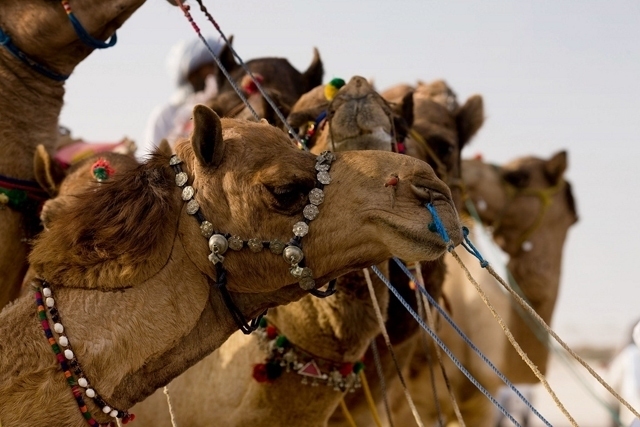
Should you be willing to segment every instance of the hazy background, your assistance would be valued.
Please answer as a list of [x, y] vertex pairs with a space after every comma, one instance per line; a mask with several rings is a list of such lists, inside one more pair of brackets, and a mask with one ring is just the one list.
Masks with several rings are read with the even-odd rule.
[[[565, 247], [561, 291], [553, 326], [571, 345], [618, 345], [626, 340], [630, 324], [640, 316], [640, 284], [637, 271], [640, 261], [637, 214], [640, 182], [638, 137], [640, 130], [640, 1], [549, 1], [523, 2], [503, 1], [461, 2], [407, 1], [246, 1], [205, 1], [225, 33], [235, 35], [234, 45], [244, 60], [262, 56], [285, 56], [301, 71], [311, 63], [313, 45], [319, 48], [325, 67], [325, 82], [334, 77], [349, 78], [356, 73], [373, 79], [380, 90], [397, 83], [444, 78], [457, 93], [461, 103], [474, 93], [483, 94], [487, 121], [465, 152], [466, 158], [481, 152], [487, 161], [502, 162], [528, 154], [549, 157], [562, 148], [569, 151], [568, 178], [573, 184], [581, 221], [571, 229]], [[159, 0], [147, 1], [119, 31], [116, 48], [94, 52], [69, 78], [61, 123], [71, 128], [73, 135], [92, 141], [115, 141], [126, 135], [143, 147], [142, 134], [152, 107], [167, 101], [173, 89], [165, 65], [165, 56], [174, 42], [196, 36], [180, 11]], [[193, 13], [206, 35], [215, 32], [194, 6]]]

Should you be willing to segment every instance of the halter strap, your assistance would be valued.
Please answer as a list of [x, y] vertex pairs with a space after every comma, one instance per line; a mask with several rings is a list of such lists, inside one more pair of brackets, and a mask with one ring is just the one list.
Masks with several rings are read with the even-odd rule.
[[55, 81], [62, 82], [66, 81], [70, 75], [61, 74], [54, 71], [36, 61], [21, 50], [14, 44], [13, 44], [9, 35], [0, 28], [0, 45], [4, 46], [12, 55], [28, 66], [33, 70], [46, 77]]
[[95, 49], [105, 49], [114, 46], [117, 42], [117, 35], [115, 31], [108, 41], [104, 42], [91, 36], [82, 25], [71, 9], [68, 0], [62, 0], [61, 2], [76, 33], [81, 41], [88, 46]]

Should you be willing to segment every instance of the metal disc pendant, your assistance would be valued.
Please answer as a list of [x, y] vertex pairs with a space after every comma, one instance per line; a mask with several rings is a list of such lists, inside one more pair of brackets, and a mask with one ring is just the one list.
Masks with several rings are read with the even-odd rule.
[[299, 237], [303, 237], [307, 234], [309, 229], [308, 225], [304, 222], [300, 221], [302, 222], [297, 222], [293, 227], [293, 231], [294, 235]]
[[335, 159], [335, 155], [330, 151], [323, 151], [317, 158], [317, 163], [324, 163], [331, 164]]
[[187, 213], [191, 215], [195, 214], [199, 209], [199, 205], [197, 201], [195, 199], [191, 199], [187, 204], [186, 209]]
[[213, 225], [209, 222], [205, 220], [201, 223], [200, 227], [201, 233], [205, 238], [208, 238], [212, 236], [214, 230]]
[[306, 219], [310, 220], [314, 220], [317, 216], [319, 214], [319, 210], [317, 206], [312, 204], [309, 204], [304, 207], [303, 211], [303, 215]]
[[302, 261], [304, 257], [303, 251], [299, 247], [290, 245], [284, 248], [283, 252], [283, 256], [286, 261], [291, 264], [295, 265]]
[[236, 236], [233, 236], [228, 239], [229, 246], [232, 250], [237, 251], [241, 250], [243, 247], [243, 241], [240, 237]]
[[315, 282], [313, 278], [309, 277], [302, 277], [299, 282], [299, 286], [304, 290], [310, 290], [315, 288]]
[[263, 247], [262, 241], [256, 238], [253, 238], [249, 240], [247, 244], [250, 250], [255, 253], [262, 252], [260, 251], [264, 248]]
[[186, 186], [183, 188], [182, 195], [182, 199], [183, 201], [187, 201], [191, 199], [194, 196], [195, 192], [194, 188], [191, 186]]
[[173, 166], [177, 165], [183, 162], [182, 161], [177, 155], [172, 155], [170, 159], [169, 165]]
[[309, 200], [311, 204], [316, 205], [316, 206], [321, 204], [324, 200], [324, 191], [318, 188], [315, 188], [310, 191], [309, 196]]
[[210, 237], [209, 242], [209, 249], [216, 254], [221, 255], [225, 253], [229, 246], [228, 240], [224, 236], [220, 234], [215, 234]]
[[330, 184], [331, 180], [330, 174], [326, 171], [322, 171], [317, 174], [317, 180], [323, 184], [327, 185]]
[[187, 180], [188, 182], [188, 177], [186, 173], [184, 172], [178, 172], [180, 173], [176, 174], [175, 181], [176, 185], [180, 187], [181, 187], [186, 184]]
[[328, 164], [317, 163], [315, 166], [315, 169], [318, 171], [329, 171], [330, 167], [330, 165]]
[[273, 253], [278, 255], [282, 253], [285, 247], [284, 243], [276, 239], [270, 241], [269, 246], [270, 251]]

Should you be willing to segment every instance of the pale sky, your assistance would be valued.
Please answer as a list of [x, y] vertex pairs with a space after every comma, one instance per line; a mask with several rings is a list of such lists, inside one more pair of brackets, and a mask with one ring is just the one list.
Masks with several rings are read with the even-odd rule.
[[[444, 78], [457, 93], [461, 103], [476, 92], [484, 97], [486, 122], [465, 152], [464, 158], [481, 152], [486, 160], [501, 163], [523, 155], [547, 157], [564, 148], [569, 152], [568, 179], [572, 182], [581, 219], [571, 230], [565, 247], [561, 291], [553, 324], [555, 330], [571, 344], [622, 344], [632, 321], [640, 317], [640, 283], [636, 267], [640, 265], [639, 222], [634, 218], [638, 208], [640, 143], [640, 1], [619, 1], [474, 1], [313, 1], [204, 1], [226, 34], [234, 34], [236, 51], [245, 59], [268, 56], [286, 57], [301, 71], [311, 62], [313, 45], [319, 48], [325, 67], [325, 82], [336, 76], [348, 79], [355, 74], [373, 79], [380, 90], [397, 83]], [[61, 123], [71, 128], [74, 136], [93, 141], [114, 141], [128, 135], [140, 145], [148, 114], [158, 104], [166, 102], [173, 90], [164, 59], [173, 43], [196, 36], [181, 12], [160, 0], [151, 0], [141, 7], [118, 33], [119, 41], [115, 48], [94, 52], [69, 78]], [[214, 35], [214, 31], [194, 6], [193, 11], [204, 33]]]

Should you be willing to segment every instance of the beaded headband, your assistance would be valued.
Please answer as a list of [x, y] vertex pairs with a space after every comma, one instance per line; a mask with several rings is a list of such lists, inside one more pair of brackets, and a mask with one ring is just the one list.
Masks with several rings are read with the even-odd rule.
[[304, 265], [304, 254], [302, 248], [302, 239], [309, 231], [309, 222], [316, 218], [319, 213], [319, 206], [324, 200], [324, 193], [323, 188], [331, 182], [329, 171], [331, 164], [335, 159], [335, 155], [327, 150], [317, 157], [315, 168], [317, 172], [316, 185], [309, 193], [309, 203], [303, 209], [303, 220], [294, 224], [292, 229], [294, 236], [287, 244], [277, 239], [266, 241], [256, 238], [245, 240], [236, 235], [224, 234], [215, 230], [211, 222], [207, 221], [201, 211], [198, 202], [194, 199], [195, 189], [187, 184], [189, 177], [181, 168], [182, 160], [176, 155], [171, 156], [169, 164], [176, 174], [175, 181], [177, 186], [182, 189], [182, 198], [187, 204], [186, 209], [187, 213], [194, 216], [199, 222], [201, 234], [208, 239], [209, 248], [211, 252], [208, 257], [209, 261], [213, 263], [216, 269], [216, 284], [221, 291], [226, 304], [239, 327], [246, 334], [250, 333], [258, 327], [261, 316], [254, 320], [248, 325], [241, 312], [234, 304], [226, 288], [226, 271], [223, 266], [224, 256], [228, 249], [239, 251], [246, 247], [252, 252], [257, 253], [267, 248], [274, 254], [283, 256], [285, 260], [290, 266], [289, 271], [291, 275], [297, 279], [301, 288], [321, 297], [330, 295], [336, 290], [332, 284], [326, 294], [315, 290], [316, 285], [312, 270]]

